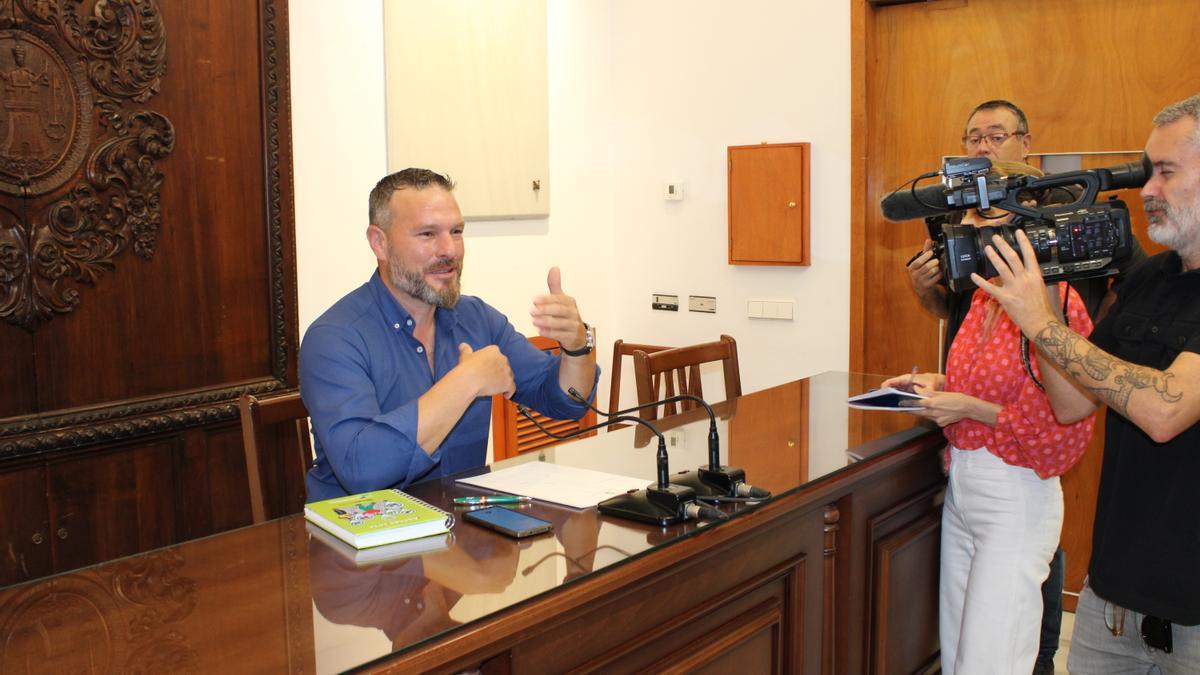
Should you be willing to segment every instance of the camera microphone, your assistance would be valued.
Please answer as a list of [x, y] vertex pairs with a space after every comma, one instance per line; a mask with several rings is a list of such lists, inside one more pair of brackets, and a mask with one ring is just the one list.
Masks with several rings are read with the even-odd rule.
[[880, 204], [883, 215], [889, 220], [896, 221], [905, 221], [943, 215], [951, 210], [947, 203], [944, 187], [940, 184], [935, 184], [920, 188], [893, 192], [882, 199]]

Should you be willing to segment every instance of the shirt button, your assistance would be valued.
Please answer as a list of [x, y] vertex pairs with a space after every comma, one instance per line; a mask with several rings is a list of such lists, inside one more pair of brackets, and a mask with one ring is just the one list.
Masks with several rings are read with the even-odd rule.
[[413, 325], [413, 321], [411, 318], [406, 321], [406, 325], [411, 327]]
[[419, 346], [415, 349], [418, 353], [422, 353], [425, 351], [424, 350], [423, 346]]
[[395, 323], [393, 327], [397, 330], [400, 329], [400, 325], [399, 323]]
[[1157, 334], [1159, 331], [1159, 327], [1155, 325], [1151, 327], [1150, 332], [1153, 334]]

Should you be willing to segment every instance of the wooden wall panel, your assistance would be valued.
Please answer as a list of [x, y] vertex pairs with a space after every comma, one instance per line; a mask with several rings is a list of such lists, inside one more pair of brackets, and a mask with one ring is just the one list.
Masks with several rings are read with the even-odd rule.
[[[114, 32], [131, 31], [111, 43], [117, 51], [144, 44], [165, 54], [165, 71], [140, 96], [105, 96], [99, 84], [77, 117], [98, 143], [117, 131], [114, 105], [133, 140], [160, 144], [152, 166], [162, 176], [159, 187], [125, 188], [119, 210], [158, 209], [160, 219], [150, 255], [139, 256], [131, 244], [97, 268], [92, 283], [65, 282], [79, 293], [75, 308], [22, 324], [0, 305], [0, 470], [46, 471], [47, 491], [103, 509], [91, 511], [88, 539], [76, 538], [74, 531], [55, 550], [58, 570], [250, 523], [235, 399], [243, 392], [262, 393], [295, 387], [298, 339], [288, 91], [286, 0], [167, 2], [163, 0], [134, 0], [107, 4], [116, 20], [92, 22], [97, 2], [6, 3], [0, 0], [0, 46], [6, 54], [34, 33], [52, 42], [60, 24], [106, 25]], [[23, 223], [11, 214], [43, 209], [77, 185], [91, 185], [105, 205], [110, 195], [96, 184], [95, 171], [111, 173], [117, 183], [130, 165], [83, 161], [58, 189], [29, 197], [0, 185], [0, 238], [10, 242]], [[141, 133], [136, 111], [148, 111], [169, 121], [156, 136]], [[6, 180], [21, 151], [0, 143], [0, 182]], [[151, 522], [125, 518], [157, 508], [161, 518]], [[36, 70], [50, 58], [44, 49], [29, 58]], [[119, 70], [116, 79], [139, 77]], [[86, 59], [105, 60], [90, 51]]]
[[[139, 432], [177, 429], [235, 416], [234, 397], [244, 389], [264, 391], [295, 385], [295, 312], [294, 229], [291, 221], [289, 113], [286, 92], [286, 3], [276, 1], [165, 3], [142, 0], [141, 9], [158, 14], [168, 62], [157, 91], [136, 105], [164, 116], [173, 127], [173, 149], [159, 161], [161, 225], [152, 255], [145, 261], [128, 249], [114, 258], [111, 270], [101, 270], [93, 285], [78, 284], [80, 301], [73, 311], [55, 315], [31, 328], [0, 322], [0, 339], [10, 380], [0, 391], [0, 455], [20, 454], [137, 436]], [[24, 203], [6, 193], [0, 205], [11, 211]], [[105, 123], [99, 112], [87, 111], [99, 134]], [[80, 433], [67, 437], [62, 431], [73, 427]], [[82, 168], [71, 180], [81, 180]]]

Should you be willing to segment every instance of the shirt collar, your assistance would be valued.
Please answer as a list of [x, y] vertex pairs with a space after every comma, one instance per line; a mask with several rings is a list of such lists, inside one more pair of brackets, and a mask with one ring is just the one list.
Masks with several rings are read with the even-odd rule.
[[[370, 289], [377, 305], [380, 309], [387, 324], [393, 328], [402, 328], [411, 333], [414, 326], [411, 322], [413, 316], [397, 301], [383, 281], [378, 268], [369, 282]], [[450, 328], [457, 324], [457, 310], [438, 307], [435, 311], [435, 318], [438, 328]]]

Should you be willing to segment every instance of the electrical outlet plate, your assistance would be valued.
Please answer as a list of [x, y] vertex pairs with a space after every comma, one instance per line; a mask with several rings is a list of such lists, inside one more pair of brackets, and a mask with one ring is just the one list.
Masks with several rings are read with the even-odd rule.
[[689, 296], [689, 311], [695, 312], [712, 313], [716, 313], [716, 298], [713, 296], [694, 296]]
[[678, 311], [679, 307], [678, 295], [658, 294], [652, 294], [652, 309], [656, 310], [671, 311]]

